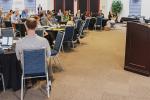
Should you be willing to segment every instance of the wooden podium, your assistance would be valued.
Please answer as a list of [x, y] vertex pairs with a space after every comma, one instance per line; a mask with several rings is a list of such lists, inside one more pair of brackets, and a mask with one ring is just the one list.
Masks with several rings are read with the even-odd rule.
[[150, 76], [150, 27], [148, 27], [148, 26], [137, 23], [132, 22], [128, 22], [127, 25], [126, 43], [125, 62], [125, 66], [124, 69], [130, 71], [141, 74], [146, 76]]

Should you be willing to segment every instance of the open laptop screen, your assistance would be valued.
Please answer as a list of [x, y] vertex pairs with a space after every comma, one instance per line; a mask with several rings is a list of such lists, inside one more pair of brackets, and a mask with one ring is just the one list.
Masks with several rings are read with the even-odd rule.
[[4, 37], [14, 37], [13, 28], [2, 28], [1, 31], [1, 36]]

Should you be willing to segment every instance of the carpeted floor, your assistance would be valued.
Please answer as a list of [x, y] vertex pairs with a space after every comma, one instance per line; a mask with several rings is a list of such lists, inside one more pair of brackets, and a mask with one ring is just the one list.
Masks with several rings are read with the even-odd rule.
[[[92, 31], [88, 32], [87, 36], [81, 40], [81, 44], [75, 48], [70, 52], [61, 53], [60, 57], [62, 64], [64, 68], [64, 72], [58, 72], [54, 74], [55, 80], [52, 85], [52, 89], [51, 94], [49, 99], [44, 95], [44, 91], [38, 88], [39, 86], [33, 88], [27, 91], [24, 100], [150, 100], [150, 78], [126, 71], [123, 69], [124, 65], [125, 43], [125, 32], [122, 30], [112, 30], [110, 31]], [[0, 100], [19, 100], [20, 96], [20, 91], [14, 92], [10, 91], [12, 90], [8, 90], [4, 93], [0, 93]]]

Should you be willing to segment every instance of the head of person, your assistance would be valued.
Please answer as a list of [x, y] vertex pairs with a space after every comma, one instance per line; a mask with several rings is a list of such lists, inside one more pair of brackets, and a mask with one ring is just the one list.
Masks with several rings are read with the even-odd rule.
[[13, 12], [12, 8], [9, 12], [10, 13], [12, 14]]
[[42, 12], [40, 12], [39, 16], [42, 17], [44, 16], [44, 13]]
[[80, 14], [80, 10], [79, 10], [76, 12]]
[[40, 21], [40, 17], [38, 16], [34, 16], [31, 18], [34, 18], [37, 22], [38, 24]]
[[69, 21], [74, 21], [74, 17], [72, 16], [70, 16], [69, 19]]
[[29, 30], [30, 31], [33, 31], [35, 35], [35, 30], [37, 26], [37, 22], [35, 18], [30, 18], [28, 19], [27, 19], [25, 24], [26, 24], [27, 33], [30, 34]]
[[17, 17], [19, 14], [19, 10], [16, 10], [15, 13]]

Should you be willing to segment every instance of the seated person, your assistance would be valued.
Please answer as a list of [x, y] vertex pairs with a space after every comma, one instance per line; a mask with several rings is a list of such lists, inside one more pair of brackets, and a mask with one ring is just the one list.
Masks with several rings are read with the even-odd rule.
[[81, 14], [79, 9], [76, 14], [77, 19], [80, 19], [81, 18]]
[[41, 12], [40, 15], [40, 22], [42, 26], [47, 26], [49, 24], [48, 21], [48, 20], [45, 14], [43, 13], [45, 12]]
[[26, 9], [22, 11], [21, 16], [22, 19], [26, 19], [28, 16], [27, 9]]
[[101, 9], [100, 11], [99, 9], [98, 16], [102, 16], [100, 17], [104, 18], [104, 14]]
[[68, 20], [67, 25], [72, 26], [74, 26], [75, 25], [73, 16], [70, 16], [69, 21]]
[[[35, 30], [37, 26], [37, 22], [34, 18], [30, 18], [28, 19], [27, 20], [25, 24], [26, 24], [27, 31], [27, 35], [23, 38], [22, 39], [17, 41], [16, 46], [16, 55], [18, 60], [22, 62], [22, 58], [23, 50], [26, 49], [35, 49], [46, 48], [47, 56], [48, 60], [51, 54], [51, 49], [49, 44], [47, 40], [48, 39], [46, 39], [35, 34]], [[48, 76], [52, 77], [52, 69], [53, 68], [49, 67], [51, 72], [49, 73], [50, 75]]]
[[5, 17], [4, 15], [4, 21], [11, 21], [11, 17], [13, 13], [13, 10], [10, 10], [6, 15]]
[[115, 26], [116, 21], [115, 23], [116, 17], [111, 17], [111, 19], [107, 21], [107, 23], [106, 27], [112, 28], [116, 27]]
[[16, 10], [12, 16], [11, 17], [11, 23], [19, 23], [20, 19], [19, 10]]
[[49, 26], [53, 26], [54, 23], [57, 23], [57, 19], [54, 17], [56, 16], [54, 16], [50, 14], [48, 15], [47, 16]]
[[69, 19], [69, 12], [67, 11], [65, 11], [63, 18], [63, 22], [67, 22]]
[[110, 21], [113, 16], [112, 12], [110, 11], [109, 10], [108, 18]]

